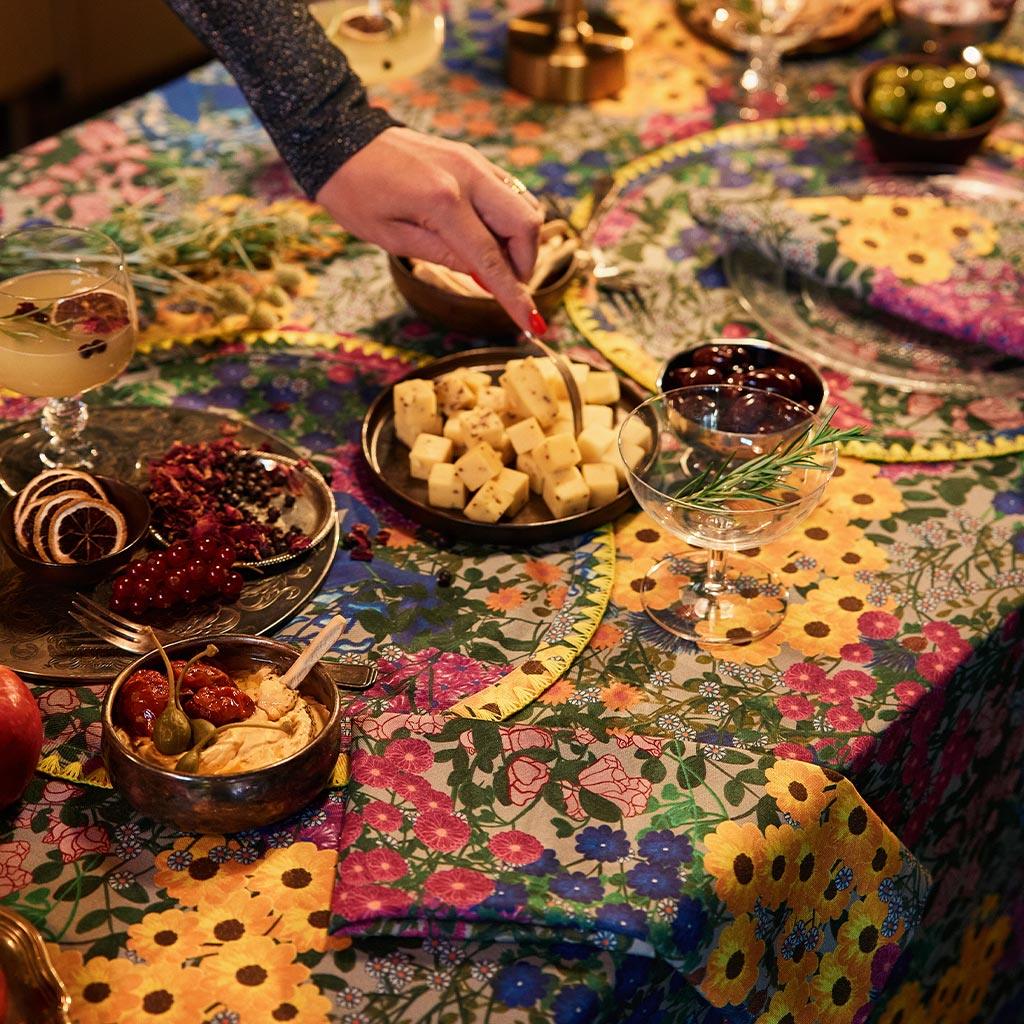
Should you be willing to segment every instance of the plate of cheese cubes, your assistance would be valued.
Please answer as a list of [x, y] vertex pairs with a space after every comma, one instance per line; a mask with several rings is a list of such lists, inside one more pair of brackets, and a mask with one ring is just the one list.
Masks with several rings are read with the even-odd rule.
[[632, 505], [625, 462], [636, 466], [652, 451], [652, 428], [638, 422], [619, 446], [619, 426], [646, 395], [611, 371], [575, 362], [566, 363], [581, 395], [582, 427], [577, 431], [565, 379], [551, 358], [532, 356], [522, 348], [491, 348], [463, 352], [440, 359], [407, 375], [379, 396], [367, 411], [362, 434], [363, 454], [377, 481], [395, 505], [413, 518], [441, 532], [469, 540], [515, 546], [541, 543], [578, 534], [616, 518]]

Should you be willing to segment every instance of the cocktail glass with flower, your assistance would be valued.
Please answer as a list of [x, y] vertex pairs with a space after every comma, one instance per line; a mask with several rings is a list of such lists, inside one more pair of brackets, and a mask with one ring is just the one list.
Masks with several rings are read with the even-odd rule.
[[86, 430], [88, 411], [80, 396], [112, 380], [126, 367], [134, 351], [137, 335], [136, 302], [120, 248], [110, 239], [98, 231], [63, 227], [35, 227], [0, 236], [0, 386], [28, 397], [48, 399], [37, 427], [5, 432], [0, 443], [0, 484], [13, 493], [44, 469], [59, 466], [103, 470], [103, 458]]
[[774, 393], [735, 386], [711, 385], [680, 388], [654, 397], [636, 408], [620, 429], [628, 435], [636, 430], [625, 425], [636, 419], [654, 434], [651, 453], [627, 472], [630, 486], [641, 507], [662, 527], [696, 549], [681, 555], [669, 555], [653, 567], [645, 578], [643, 593], [645, 612], [666, 631], [701, 644], [746, 644], [773, 631], [783, 619], [787, 604], [787, 589], [767, 568], [745, 552], [774, 542], [808, 516], [818, 504], [837, 463], [836, 443], [808, 444], [827, 425], [801, 404]]

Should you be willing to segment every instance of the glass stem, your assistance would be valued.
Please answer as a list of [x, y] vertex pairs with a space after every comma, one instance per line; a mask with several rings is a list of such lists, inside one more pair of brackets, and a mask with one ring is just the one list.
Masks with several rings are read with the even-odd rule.
[[88, 408], [79, 397], [51, 398], [44, 407], [41, 418], [42, 426], [50, 438], [39, 458], [48, 466], [66, 466], [90, 468], [94, 454], [83, 441], [81, 436], [88, 419]]
[[726, 555], [726, 550], [709, 549], [703, 588], [706, 592], [712, 595], [718, 594], [725, 589]]

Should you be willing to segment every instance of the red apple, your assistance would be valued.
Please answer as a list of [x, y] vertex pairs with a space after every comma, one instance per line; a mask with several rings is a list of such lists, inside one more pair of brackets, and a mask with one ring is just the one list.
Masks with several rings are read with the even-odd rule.
[[43, 733], [41, 716], [36, 702], [28, 688], [16, 673], [8, 667], [0, 665], [0, 808], [4, 808], [19, 800], [36, 769], [43, 743]]

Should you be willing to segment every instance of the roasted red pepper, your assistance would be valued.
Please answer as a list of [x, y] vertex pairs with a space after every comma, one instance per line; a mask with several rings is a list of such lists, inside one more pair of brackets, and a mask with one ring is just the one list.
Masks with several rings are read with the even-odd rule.
[[254, 701], [236, 686], [232, 684], [228, 686], [207, 686], [194, 692], [186, 702], [183, 698], [183, 709], [192, 718], [202, 718], [217, 726], [244, 720], [251, 717], [255, 709]]
[[168, 697], [168, 682], [165, 674], [156, 670], [143, 669], [132, 674], [125, 682], [120, 689], [115, 710], [115, 720], [132, 738], [152, 735], [154, 721], [166, 706]]
[[[204, 661], [198, 661], [191, 666], [181, 682], [182, 701], [186, 692], [190, 692], [202, 689], [209, 686], [224, 687], [234, 687], [235, 683], [228, 674], [214, 664]], [[173, 660], [172, 666], [176, 674], [180, 673], [186, 664], [185, 660]]]

